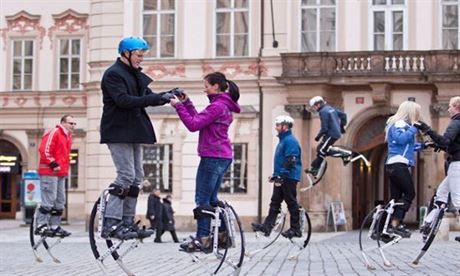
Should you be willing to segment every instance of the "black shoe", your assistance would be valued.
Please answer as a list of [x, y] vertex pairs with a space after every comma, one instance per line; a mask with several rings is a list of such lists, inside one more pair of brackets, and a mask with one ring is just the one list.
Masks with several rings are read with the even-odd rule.
[[54, 237], [55, 232], [51, 229], [45, 224], [44, 224], [37, 226], [37, 227], [34, 232], [35, 235], [38, 235], [46, 237]]
[[347, 156], [342, 157], [342, 159], [344, 166], [345, 166], [350, 163], [352, 155], [351, 157], [351, 155], [347, 155]]
[[122, 222], [117, 225], [105, 228], [103, 230], [101, 234], [102, 238], [107, 239], [113, 238], [121, 240], [126, 240], [138, 238], [138, 233], [135, 231], [130, 227], [126, 227], [123, 222]]
[[210, 253], [212, 252], [211, 242], [209, 237], [193, 238], [195, 237], [190, 236], [190, 240], [184, 240], [180, 245], [180, 250], [189, 253], [197, 252]]
[[132, 223], [134, 224], [129, 225], [129, 229], [130, 228], [135, 232], [136, 232], [138, 236], [137, 238], [140, 239], [148, 238], [149, 237], [155, 233], [155, 230], [154, 230], [145, 226], [139, 227], [137, 223]]
[[254, 232], [261, 232], [266, 236], [268, 237], [270, 234], [272, 229], [266, 225], [265, 224], [251, 223], [252, 228]]
[[162, 240], [160, 239], [155, 238], [154, 241], [154, 243], [162, 243]]
[[71, 233], [63, 229], [63, 228], [59, 226], [55, 229], [53, 229], [54, 235], [57, 237], [63, 238], [67, 237], [71, 235]]
[[393, 233], [402, 237], [403, 238], [410, 238], [411, 234], [411, 232], [403, 225], [401, 224], [395, 227], [388, 227], [387, 232], [391, 234], [393, 234]]
[[458, 237], [455, 237], [455, 241], [460, 242], [460, 236], [456, 236]]
[[302, 237], [302, 234], [300, 230], [291, 228], [281, 233], [282, 236], [286, 238], [291, 239], [294, 237]]
[[[381, 234], [379, 238], [379, 240], [385, 243], [388, 243], [392, 241], [395, 237], [391, 237], [391, 236], [385, 234]], [[371, 235], [371, 239], [373, 240], [377, 240], [377, 233], [375, 232], [374, 231]]]
[[315, 177], [317, 177], [318, 171], [320, 171], [316, 168], [308, 168], [310, 169], [306, 169], [303, 171], [307, 174], [310, 174]]

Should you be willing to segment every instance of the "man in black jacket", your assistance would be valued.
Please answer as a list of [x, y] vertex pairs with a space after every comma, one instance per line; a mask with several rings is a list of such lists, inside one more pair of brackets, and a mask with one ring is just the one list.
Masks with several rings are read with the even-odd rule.
[[175, 243], [179, 243], [179, 240], [176, 233], [174, 215], [174, 210], [173, 210], [171, 201], [172, 199], [171, 195], [167, 195], [163, 200], [163, 226], [162, 233], [166, 232], [164, 231], [169, 231], [173, 240]]
[[[458, 211], [460, 208], [460, 97], [458, 96], [450, 99], [448, 111], [451, 116], [451, 120], [445, 132], [442, 136], [437, 133], [424, 123], [419, 121], [413, 125], [424, 133], [428, 134], [438, 147], [446, 151], [447, 155], [448, 168], [446, 177], [437, 188], [435, 200], [437, 205], [448, 202], [448, 196], [450, 192], [452, 203]], [[460, 235], [454, 239], [460, 242]], [[426, 218], [425, 223], [431, 222]], [[429, 214], [427, 218], [431, 217]]]
[[140, 65], [143, 60], [144, 55], [148, 50], [148, 44], [143, 38], [129, 37], [121, 40], [118, 50], [120, 56], [113, 65], [106, 70], [101, 81], [101, 86], [103, 94], [103, 111], [100, 128], [101, 136], [101, 143], [108, 145], [117, 173], [117, 177], [109, 187], [110, 196], [106, 207], [104, 218], [104, 228], [101, 235], [105, 238], [116, 238], [121, 239], [144, 238], [149, 236], [154, 232], [150, 230], [143, 230], [134, 225], [134, 219], [139, 188], [144, 176], [142, 164], [142, 144], [154, 144], [156, 139], [153, 127], [145, 108], [149, 106], [155, 106], [167, 104], [174, 95], [168, 92], [154, 93], [147, 87], [153, 80], [142, 72]]

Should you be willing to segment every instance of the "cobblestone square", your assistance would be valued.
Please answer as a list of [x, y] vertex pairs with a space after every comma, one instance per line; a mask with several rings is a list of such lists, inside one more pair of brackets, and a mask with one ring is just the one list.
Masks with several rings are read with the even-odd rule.
[[[451, 232], [449, 241], [436, 240], [419, 265], [415, 266], [410, 263], [421, 247], [421, 236], [414, 232], [411, 239], [404, 240], [386, 250], [387, 257], [393, 263], [393, 267], [388, 268], [384, 266], [379, 255], [375, 252], [369, 254], [377, 269], [372, 271], [367, 270], [363, 263], [358, 244], [358, 231], [353, 231], [333, 233], [312, 233], [312, 239], [309, 245], [299, 256], [297, 260], [291, 260], [287, 258], [298, 251], [288, 241], [282, 238], [269, 248], [256, 254], [250, 258], [246, 256], [240, 275], [406, 275], [459, 275], [460, 267], [460, 244], [452, 240], [459, 233]], [[74, 233], [52, 250], [62, 263], [53, 263], [49, 256], [40, 247], [44, 262], [40, 263], [35, 262], [28, 238], [28, 228], [15, 226], [11, 222], [0, 221], [0, 275], [102, 275], [91, 253], [87, 235], [82, 224], [73, 224], [65, 227]], [[164, 236], [164, 243], [159, 244], [153, 243], [153, 239], [148, 239], [136, 249], [126, 256], [125, 263], [137, 275], [206, 275], [206, 270], [194, 263], [187, 254], [178, 251], [178, 244], [173, 244], [167, 232]], [[252, 251], [260, 246], [252, 232], [246, 232], [247, 250]], [[109, 275], [124, 275], [112, 259], [107, 259], [106, 263]], [[180, 232], [179, 238], [186, 238], [190, 233]], [[227, 275], [230, 271], [227, 267], [219, 275]], [[374, 244], [367, 241], [366, 245]]]

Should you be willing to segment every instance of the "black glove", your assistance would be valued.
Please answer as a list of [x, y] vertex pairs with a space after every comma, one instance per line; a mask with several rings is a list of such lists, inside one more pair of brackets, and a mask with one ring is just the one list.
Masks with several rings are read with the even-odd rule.
[[176, 88], [173, 89], [168, 92], [169, 93], [171, 93], [176, 96], [181, 98], [181, 97], [185, 96], [185, 93], [183, 89], [181, 88], [176, 87]]
[[169, 92], [162, 92], [164, 93], [159, 93], [160, 95], [160, 104], [164, 104], [169, 103], [171, 99], [175, 98], [174, 94]]
[[413, 124], [414, 128], [415, 127], [419, 130], [424, 133], [428, 132], [431, 128], [425, 123], [421, 121], [418, 121]]
[[284, 180], [281, 176], [272, 176], [269, 181], [274, 183], [278, 183], [281, 184], [285, 181]]
[[345, 134], [347, 132], [345, 130], [345, 126], [342, 125], [340, 128], [342, 128], [340, 130], [342, 134]]
[[425, 141], [423, 145], [425, 149], [426, 148], [430, 147], [434, 149], [433, 150], [436, 152], [440, 152], [442, 149], [439, 145], [432, 141], [427, 141], [426, 143]]
[[50, 161], [49, 167], [53, 170], [55, 169], [53, 168], [59, 167], [59, 165], [56, 161], [52, 161], [51, 163]]
[[323, 135], [319, 134], [313, 139], [318, 142], [321, 138]]

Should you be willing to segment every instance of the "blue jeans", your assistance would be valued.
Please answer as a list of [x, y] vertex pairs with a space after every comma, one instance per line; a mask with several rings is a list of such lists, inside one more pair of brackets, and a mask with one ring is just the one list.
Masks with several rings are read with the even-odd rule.
[[[233, 160], [227, 159], [202, 157], [197, 171], [196, 182], [195, 202], [197, 206], [207, 206], [215, 204], [218, 202], [217, 194], [219, 190], [225, 173]], [[208, 236], [210, 232], [210, 218], [201, 218], [197, 220], [197, 237], [201, 237]]]

